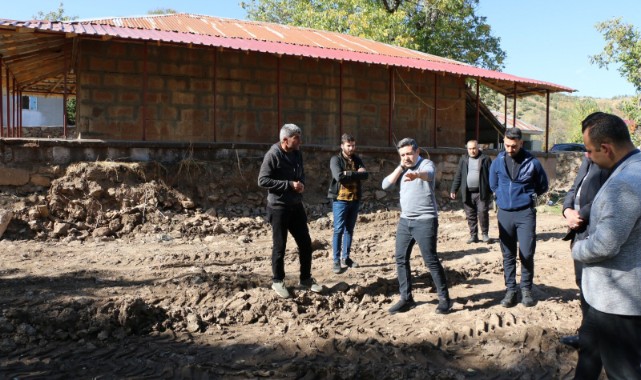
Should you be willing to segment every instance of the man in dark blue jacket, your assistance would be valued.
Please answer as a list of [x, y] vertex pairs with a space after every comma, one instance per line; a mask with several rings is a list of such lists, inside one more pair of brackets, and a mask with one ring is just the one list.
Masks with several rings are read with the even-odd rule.
[[514, 307], [517, 303], [518, 287], [516, 281], [516, 270], [517, 242], [519, 247], [518, 254], [521, 264], [521, 276], [520, 287], [522, 304], [527, 307], [532, 307], [535, 303], [531, 293], [534, 273], [534, 256], [536, 244], [536, 198], [548, 190], [548, 181], [547, 176], [540, 162], [530, 153], [523, 149], [522, 132], [517, 128], [508, 128], [504, 138], [505, 151], [498, 154], [490, 168], [490, 188], [495, 193], [498, 209], [499, 236], [503, 258], [504, 275], [507, 290], [501, 305], [505, 307]]

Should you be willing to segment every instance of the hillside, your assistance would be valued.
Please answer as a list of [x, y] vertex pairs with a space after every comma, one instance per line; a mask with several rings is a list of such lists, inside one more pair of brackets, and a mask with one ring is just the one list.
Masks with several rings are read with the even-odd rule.
[[[609, 99], [602, 98], [582, 97], [563, 94], [552, 94], [550, 97], [550, 123], [551, 133], [549, 139], [550, 145], [561, 142], [571, 142], [573, 139], [573, 133], [576, 137], [579, 129], [580, 121], [588, 114], [596, 110], [617, 114], [622, 117], [624, 116], [620, 109], [620, 105], [627, 97], [617, 97]], [[545, 130], [546, 104], [545, 97], [537, 96], [524, 97], [517, 100], [517, 117], [528, 123], [535, 125]], [[508, 99], [508, 107], [512, 106]], [[537, 138], [544, 139], [543, 135]]]

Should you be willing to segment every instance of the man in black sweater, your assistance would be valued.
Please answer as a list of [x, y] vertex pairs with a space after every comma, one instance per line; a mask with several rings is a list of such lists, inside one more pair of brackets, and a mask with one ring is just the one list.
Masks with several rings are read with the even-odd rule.
[[299, 248], [300, 274], [300, 287], [315, 292], [321, 292], [323, 288], [314, 279], [311, 275], [312, 249], [306, 214], [302, 201], [302, 194], [305, 188], [305, 176], [302, 157], [300, 150], [302, 130], [294, 124], [284, 124], [280, 131], [280, 141], [274, 144], [266, 154], [261, 165], [257, 185], [268, 190], [267, 203], [267, 217], [272, 227], [273, 246], [272, 251], [272, 266], [273, 278], [272, 289], [282, 298], [292, 297], [284, 283], [285, 274], [284, 259], [288, 232], [292, 234]]

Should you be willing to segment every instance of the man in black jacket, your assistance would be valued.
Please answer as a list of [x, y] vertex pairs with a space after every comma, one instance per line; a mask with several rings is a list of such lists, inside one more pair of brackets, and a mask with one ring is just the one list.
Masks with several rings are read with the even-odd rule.
[[360, 203], [362, 197], [361, 180], [368, 179], [368, 174], [360, 157], [355, 154], [356, 147], [355, 138], [348, 134], [343, 134], [341, 138], [341, 152], [331, 158], [330, 163], [332, 178], [328, 192], [328, 198], [332, 199], [332, 207], [334, 222], [333, 245], [333, 272], [338, 274], [345, 268], [358, 268], [358, 264], [350, 258], [353, 232], [357, 219]]
[[280, 141], [274, 144], [265, 155], [259, 172], [258, 185], [268, 190], [267, 203], [267, 217], [272, 226], [272, 265], [273, 279], [272, 288], [281, 298], [290, 298], [291, 296], [284, 282], [285, 273], [284, 262], [288, 232], [292, 234], [299, 248], [300, 274], [300, 287], [316, 292], [320, 292], [324, 289], [311, 276], [312, 252], [312, 245], [307, 222], [307, 216], [302, 201], [302, 194], [305, 189], [305, 176], [302, 155], [300, 151], [302, 130], [294, 124], [284, 124], [280, 131]]
[[490, 242], [489, 231], [489, 210], [492, 200], [492, 192], [489, 186], [489, 171], [491, 163], [491, 159], [478, 149], [478, 142], [474, 140], [470, 140], [467, 144], [468, 155], [461, 157], [456, 174], [453, 180], [451, 188], [450, 197], [452, 200], [456, 199], [456, 193], [460, 189], [461, 194], [470, 232], [470, 238], [466, 241], [469, 244], [478, 242], [478, 225], [480, 224], [482, 235], [482, 241], [486, 243]]

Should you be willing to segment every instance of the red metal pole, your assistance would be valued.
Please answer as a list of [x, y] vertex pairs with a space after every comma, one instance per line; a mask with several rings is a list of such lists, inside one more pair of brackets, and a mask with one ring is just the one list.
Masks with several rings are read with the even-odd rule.
[[388, 115], [388, 145], [393, 146], [392, 141], [393, 114], [394, 100], [394, 94], [395, 80], [394, 73], [395, 67], [389, 67], [389, 82]]
[[339, 63], [339, 140], [343, 133], [343, 63], [341, 60]]
[[475, 137], [477, 141], [478, 142], [480, 135], [480, 79], [478, 76], [476, 79], [476, 118], [475, 133]]
[[146, 141], [146, 123], [147, 125], [146, 118], [147, 120], [146, 114], [147, 88], [148, 74], [147, 63], [148, 49], [148, 45], [145, 41], [143, 49], [143, 78], [142, 101], [142, 105], [141, 109], [142, 113], [141, 118], [142, 116], [142, 141]]
[[3, 64], [2, 57], [0, 57], [0, 137], [4, 137], [4, 109], [3, 104], [1, 100], [2, 90], [2, 78], [3, 78], [1, 69], [2, 69]]
[[282, 124], [282, 120], [281, 99], [281, 63], [282, 57], [280, 56], [278, 57], [277, 66], [277, 119], [278, 123], [276, 131], [277, 131], [277, 136], [279, 136], [279, 131]]
[[13, 82], [13, 86], [12, 90], [13, 96], [13, 121], [11, 133], [11, 137], [16, 137], [17, 119], [18, 112], [17, 105], [18, 101], [17, 96], [16, 84], [17, 84], [15, 77], [12, 78]]
[[19, 103], [17, 109], [18, 123], [16, 137], [22, 137], [22, 131], [23, 117], [22, 113], [23, 109], [23, 105], [22, 103], [23, 101], [22, 92], [20, 89], [18, 92], [18, 97]]
[[436, 148], [437, 144], [437, 140], [436, 142], [437, 136], [437, 99], [438, 101], [437, 94], [437, 88], [438, 84], [437, 82], [438, 76], [436, 72], [434, 74], [434, 102], [433, 123], [433, 148]]
[[513, 125], [511, 126], [515, 127], [516, 125], [516, 111], [517, 93], [517, 85], [515, 81], [514, 84], [514, 92], [513, 111]]
[[213, 137], [213, 141], [216, 142], [217, 140], [216, 126], [217, 106], [217, 51], [214, 47], [213, 52], [213, 81], [212, 85], [213, 99], [213, 113], [212, 117]]
[[546, 154], [548, 152], [549, 142], [549, 119], [550, 95], [550, 91], [546, 89], [546, 124], [545, 145], [545, 150]]
[[65, 53], [64, 66], [64, 77], [63, 100], [63, 137], [66, 139], [68, 135], [67, 126], [67, 85], [68, 77], [67, 79], [68, 66], [67, 57]]
[[7, 137], [10, 137], [11, 119], [12, 114], [11, 109], [10, 100], [11, 96], [10, 87], [10, 81], [9, 70], [7, 66], [5, 66], [6, 90], [6, 94], [7, 116]]

